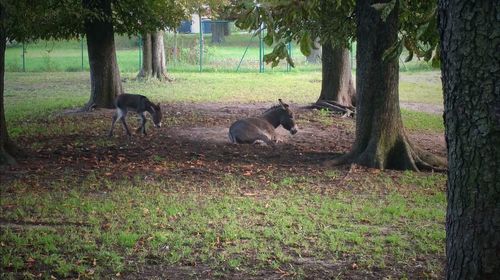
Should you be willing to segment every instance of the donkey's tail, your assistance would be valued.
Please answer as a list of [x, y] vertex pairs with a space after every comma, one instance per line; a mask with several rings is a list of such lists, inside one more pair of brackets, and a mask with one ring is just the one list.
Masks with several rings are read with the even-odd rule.
[[228, 133], [228, 137], [231, 143], [236, 144], [234, 143], [238, 143], [237, 142], [235, 138], [232, 134], [230, 130]]

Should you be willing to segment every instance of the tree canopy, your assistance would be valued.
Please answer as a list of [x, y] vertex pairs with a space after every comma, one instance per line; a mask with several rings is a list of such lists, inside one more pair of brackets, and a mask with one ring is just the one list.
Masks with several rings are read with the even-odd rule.
[[[289, 63], [293, 63], [286, 50], [286, 43], [294, 41], [299, 43], [301, 52], [307, 56], [310, 52], [315, 38], [320, 38], [322, 42], [329, 41], [336, 45], [346, 47], [351, 42], [356, 40], [356, 17], [354, 0], [322, 0], [300, 1], [264, 0], [262, 1], [243, 1], [234, 8], [240, 14], [236, 25], [242, 29], [266, 31], [264, 42], [268, 45], [273, 47], [273, 51], [265, 56], [265, 61], [275, 66], [283, 59], [287, 59]], [[410, 60], [415, 56], [427, 60], [434, 58], [434, 62], [438, 62], [439, 54], [435, 51], [438, 46], [439, 37], [437, 31], [437, 5], [434, 1], [426, 0], [422, 1], [410, 0], [400, 2], [399, 13], [398, 39], [393, 47], [387, 50], [386, 57], [391, 58], [399, 56], [402, 52], [403, 47], [407, 49], [409, 54], [406, 60]], [[384, 3], [373, 4], [372, 7], [380, 11], [382, 16], [386, 18], [395, 6], [396, 0], [391, 0]], [[265, 29], [260, 25], [264, 23]]]
[[[81, 1], [69, 0], [0, 0], [6, 11], [6, 17], [3, 24], [7, 31], [8, 40], [24, 41], [42, 39], [68, 39], [78, 37], [85, 33], [84, 24], [86, 20], [91, 21], [110, 17], [100, 10], [96, 0], [89, 1], [89, 6], [82, 5]], [[171, 0], [164, 1], [160, 0], [110, 0], [112, 9], [111, 19], [115, 33], [131, 35], [167, 28], [176, 28], [180, 22], [187, 14], [186, 6], [182, 5], [182, 2]]]

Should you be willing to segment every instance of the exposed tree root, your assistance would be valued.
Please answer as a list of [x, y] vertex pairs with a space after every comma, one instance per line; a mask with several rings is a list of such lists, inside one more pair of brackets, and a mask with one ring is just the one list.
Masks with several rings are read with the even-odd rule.
[[439, 157], [421, 149], [412, 145], [416, 166], [421, 170], [440, 172], [447, 172], [447, 162], [445, 158]]
[[409, 142], [405, 136], [402, 136], [393, 146], [391, 150], [386, 154], [384, 155], [372, 147], [366, 147], [362, 150], [355, 147], [353, 150], [346, 154], [325, 162], [324, 165], [328, 167], [354, 163], [371, 168], [422, 171], [446, 172], [447, 168], [446, 160], [416, 147]]
[[91, 101], [90, 101], [80, 110], [83, 112], [88, 112], [92, 111], [97, 107], [95, 103]]
[[16, 158], [25, 157], [26, 157], [26, 154], [16, 145], [12, 142], [11, 141], [7, 141], [7, 143], [5, 143], [4, 147], [0, 147], [0, 166], [4, 166], [6, 165], [13, 166], [17, 165], [17, 163]]
[[173, 82], [174, 80], [174, 79], [170, 77], [165, 73], [151, 74], [144, 73], [142, 70], [136, 77], [137, 80], [141, 81], [158, 80], [158, 81]]
[[355, 113], [355, 108], [351, 106], [346, 106], [341, 104], [334, 101], [324, 100], [318, 100], [318, 101], [310, 106], [310, 108], [319, 109], [325, 109], [343, 114], [344, 116], [353, 117], [354, 117]]
[[17, 162], [13, 156], [2, 148], [0, 148], [0, 166], [6, 166], [6, 165], [10, 166], [17, 165]]

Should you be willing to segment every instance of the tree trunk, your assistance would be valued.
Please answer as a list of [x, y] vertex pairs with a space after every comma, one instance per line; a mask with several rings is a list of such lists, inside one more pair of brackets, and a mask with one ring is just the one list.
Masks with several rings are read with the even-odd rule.
[[146, 78], [144, 79], [154, 78], [160, 80], [165, 80], [170, 81], [167, 75], [165, 50], [163, 36], [163, 31], [158, 31], [152, 34], [147, 34], [143, 35], [143, 65], [141, 70], [139, 74], [138, 73], [138, 78]]
[[142, 66], [141, 70], [138, 75], [138, 78], [150, 78], [152, 75], [152, 47], [151, 34], [147, 33], [142, 35]]
[[229, 22], [224, 22], [223, 24], [224, 32], [224, 36], [229, 36], [231, 35], [231, 31], [230, 24]]
[[225, 31], [224, 24], [225, 23], [217, 22], [213, 22], [212, 24], [211, 22], [212, 39], [212, 43], [219, 44], [225, 42], [224, 29]]
[[[9, 138], [8, 131], [6, 125], [4, 105], [4, 84], [5, 62], [6, 38], [5, 28], [0, 28], [0, 166], [7, 165], [12, 165], [16, 164], [15, 157], [20, 155], [21, 151], [17, 147]], [[5, 12], [4, 8], [0, 3], [0, 23], [4, 23]]]
[[84, 7], [94, 9], [103, 12], [106, 18], [89, 20], [85, 21], [84, 25], [87, 38], [88, 53], [89, 57], [91, 85], [91, 94], [90, 99], [86, 106], [86, 109], [92, 109], [93, 107], [110, 108], [114, 108], [113, 102], [115, 97], [122, 92], [122, 87], [119, 69], [117, 63], [115, 47], [113, 25], [111, 21], [111, 0], [83, 0]]
[[500, 74], [498, 50], [500, 43], [498, 13], [498, 2], [488, 0], [468, 1], [450, 0], [439, 0], [439, 25], [441, 42], [442, 78], [445, 101], [445, 126], [449, 163], [447, 189], [448, 204], [446, 226], [447, 279], [498, 279], [500, 272]]
[[317, 39], [314, 42], [314, 48], [311, 48], [311, 52], [309, 56], [306, 57], [306, 62], [314, 64], [319, 63], [322, 58], [322, 47], [320, 43], [320, 39], [319, 38], [315, 38]]
[[333, 160], [333, 164], [338, 164], [350, 162], [373, 168], [407, 170], [432, 169], [434, 165], [444, 166], [444, 162], [431, 155], [416, 148], [409, 142], [404, 130], [400, 112], [398, 90], [399, 69], [398, 58], [383, 60], [384, 51], [394, 45], [397, 39], [399, 2], [397, 0], [394, 8], [385, 21], [381, 20], [381, 13], [370, 5], [381, 1], [363, 0], [358, 0], [356, 4], [357, 26], [357, 95], [356, 138], [351, 152], [344, 156]]
[[355, 106], [356, 94], [352, 77], [349, 50], [341, 47], [333, 47], [331, 43], [323, 43], [322, 64], [322, 88], [318, 101], [333, 101], [341, 105], [350, 107]]

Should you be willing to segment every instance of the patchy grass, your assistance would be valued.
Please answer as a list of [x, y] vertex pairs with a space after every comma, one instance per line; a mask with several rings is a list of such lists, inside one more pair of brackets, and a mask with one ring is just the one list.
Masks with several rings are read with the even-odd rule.
[[[283, 98], [286, 102], [304, 104], [315, 102], [320, 89], [321, 74], [317, 72], [300, 73], [174, 73], [175, 83], [164, 83], [152, 81], [144, 83], [133, 80], [134, 74], [123, 74], [126, 81], [123, 85], [127, 92], [143, 94], [156, 101], [167, 102], [185, 102], [210, 103], [223, 101], [229, 103], [245, 103], [268, 102]], [[90, 85], [88, 73], [69, 73], [56, 72], [52, 73], [6, 73], [5, 109], [8, 123], [19, 123], [20, 125], [9, 125], [12, 135], [18, 135], [27, 131], [44, 130], [48, 127], [34, 128], [34, 124], [28, 120], [35, 118], [46, 118], [55, 112], [64, 109], [82, 107], [89, 98]], [[443, 131], [442, 118], [438, 116], [414, 111], [403, 110], [403, 117], [406, 126], [411, 129], [428, 129], [432, 131]], [[404, 90], [408, 82], [406, 74], [402, 74], [400, 100], [411, 101], [428, 102], [432, 104], [441, 98], [440, 84], [434, 83], [433, 89], [425, 94], [433, 98], [421, 98], [421, 90], [416, 87], [410, 87]], [[324, 111], [321, 119], [327, 125], [330, 121]], [[417, 74], [409, 74], [410, 80]], [[435, 77], [436, 73], [429, 77]]]
[[[241, 62], [238, 72], [258, 72], [259, 66], [259, 43], [258, 38], [247, 32], [234, 31], [230, 36], [225, 37], [225, 42], [220, 44], [211, 43], [211, 34], [204, 34], [203, 71], [212, 72], [235, 72]], [[80, 40], [58, 41], [42, 41], [26, 44], [25, 61], [25, 69], [29, 72], [51, 72], [64, 71], [68, 72], [89, 71], [89, 66], [86, 42], [84, 38], [83, 45]], [[199, 34], [176, 34], [166, 33], [164, 37], [166, 51], [167, 67], [169, 71], [178, 72], [199, 72]], [[140, 61], [139, 41], [137, 37], [117, 36], [115, 38], [115, 46], [120, 70], [124, 72], [138, 72], [140, 68]], [[16, 43], [7, 47], [6, 54], [6, 71], [23, 72], [23, 51], [22, 44]], [[296, 44], [292, 44], [291, 52], [296, 66], [292, 71], [301, 72], [320, 71], [321, 63], [313, 64], [307, 63], [299, 48]], [[417, 72], [421, 73], [434, 70], [427, 62], [415, 60], [404, 64], [400, 59], [400, 71], [407, 73]], [[265, 66], [265, 72], [286, 72], [286, 63], [282, 62], [276, 67], [272, 69], [269, 65]], [[351, 54], [351, 63], [354, 70], [356, 66], [355, 59], [356, 45], [354, 42]], [[273, 48], [264, 45], [264, 53], [269, 53]], [[175, 58], [173, 54], [173, 50], [176, 46], [178, 51]]]
[[444, 132], [444, 123], [442, 115], [432, 114], [423, 112], [419, 112], [402, 109], [401, 111], [403, 120], [405, 127], [411, 130], [415, 130], [437, 132]]
[[[102, 137], [109, 125], [110, 111], [64, 115], [59, 110], [81, 106], [87, 101], [89, 89], [88, 73], [49, 73], [7, 73], [5, 98], [9, 131], [16, 142], [28, 151], [32, 157], [21, 162], [20, 166], [1, 173], [0, 228], [0, 279], [37, 278], [108, 278], [117, 277], [142, 278], [138, 271], [146, 271], [152, 278], [170, 274], [174, 278], [317, 278], [442, 278], [444, 257], [445, 175], [438, 174], [369, 170], [355, 166], [325, 169], [319, 162], [335, 153], [345, 152], [353, 136], [353, 121], [332, 117], [325, 111], [302, 112], [300, 124], [309, 133], [313, 133], [325, 147], [320, 147], [307, 136], [300, 136], [304, 142], [282, 144], [274, 149], [230, 145], [176, 137], [174, 131], [204, 125], [207, 130], [230, 123], [235, 117], [249, 112], [236, 108], [258, 104], [253, 110], [281, 98], [291, 103], [305, 104], [317, 100], [320, 73], [261, 74], [197, 73], [177, 73], [172, 84], [155, 82], [140, 83], [129, 79], [123, 85], [128, 92], [142, 93], [166, 105], [165, 128], [150, 131], [150, 135], [127, 140], [119, 135], [112, 138]], [[432, 128], [433, 116], [403, 110], [404, 123], [415, 133], [427, 129], [439, 131], [439, 127]], [[200, 109], [222, 100], [226, 103], [209, 112]], [[227, 107], [229, 113], [215, 116], [222, 106]], [[183, 267], [190, 273], [179, 275]]]
[[[39, 225], [29, 227], [1, 228], [2, 275], [6, 277], [37, 272], [47, 277], [107, 276], [119, 273], [125, 273], [136, 265], [147, 263], [166, 263], [172, 265], [192, 265], [202, 262], [219, 271], [245, 270], [249, 273], [267, 267], [274, 269], [283, 268], [298, 258], [310, 258], [332, 262], [346, 262], [363, 270], [384, 269], [388, 266], [405, 268], [420, 262], [427, 275], [438, 275], [442, 268], [435, 258], [444, 254], [444, 232], [445, 198], [441, 191], [445, 178], [441, 175], [436, 175], [423, 183], [419, 175], [408, 173], [394, 177], [390, 174], [381, 173], [376, 176], [361, 179], [356, 177], [349, 183], [355, 190], [366, 184], [379, 185], [379, 177], [388, 177], [393, 188], [375, 187], [370, 190], [359, 192], [339, 190], [327, 195], [314, 191], [319, 186], [333, 189], [335, 180], [325, 185], [323, 178], [297, 177], [291, 174], [284, 177], [269, 176], [265, 185], [250, 177], [228, 175], [219, 180], [194, 185], [190, 180], [121, 181], [107, 182], [89, 176], [78, 186], [70, 179], [54, 183], [51, 187], [56, 192], [33, 188], [20, 182], [5, 187], [2, 203], [2, 219], [10, 221], [36, 221]], [[413, 191], [399, 193], [398, 188]], [[330, 171], [326, 178], [333, 177]]]
[[433, 70], [435, 71], [415, 72], [405, 72], [400, 74], [400, 101], [409, 102], [414, 102], [438, 105], [443, 105], [443, 99], [441, 79], [441, 75], [440, 71]]

